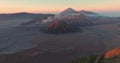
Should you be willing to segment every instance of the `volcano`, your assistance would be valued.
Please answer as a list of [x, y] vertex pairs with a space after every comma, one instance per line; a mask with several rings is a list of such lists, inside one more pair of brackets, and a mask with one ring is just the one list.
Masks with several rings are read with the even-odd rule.
[[82, 10], [78, 11], [71, 8], [67, 8], [67, 9], [57, 15], [68, 16], [79, 15], [83, 14], [90, 17], [102, 17], [102, 16], [96, 13], [89, 11]]
[[67, 23], [63, 21], [55, 21], [50, 23], [45, 27], [41, 28], [41, 30], [47, 33], [57, 34], [61, 33], [65, 33], [74, 32], [78, 30], [79, 28], [76, 27]]
[[64, 15], [69, 15], [79, 13], [77, 11], [71, 8], [68, 8], [59, 14]]

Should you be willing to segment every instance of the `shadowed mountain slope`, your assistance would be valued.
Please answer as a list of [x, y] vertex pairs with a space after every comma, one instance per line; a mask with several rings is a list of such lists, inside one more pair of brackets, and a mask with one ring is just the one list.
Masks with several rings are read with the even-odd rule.
[[61, 33], [65, 33], [74, 32], [78, 30], [79, 28], [76, 27], [72, 25], [65, 23], [67, 22], [59, 21], [55, 21], [53, 22], [52, 22], [45, 27], [41, 28], [41, 29], [43, 32], [56, 34]]

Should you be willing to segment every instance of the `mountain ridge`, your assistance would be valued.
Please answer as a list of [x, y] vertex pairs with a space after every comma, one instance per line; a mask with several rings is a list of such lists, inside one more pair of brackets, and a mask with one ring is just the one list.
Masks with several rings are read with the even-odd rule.
[[102, 16], [98, 14], [90, 11], [87, 11], [83, 10], [77, 11], [71, 8], [67, 8], [67, 9], [58, 14], [59, 15], [78, 15], [83, 14], [87, 16], [92, 16], [93, 17], [98, 16], [98, 17]]

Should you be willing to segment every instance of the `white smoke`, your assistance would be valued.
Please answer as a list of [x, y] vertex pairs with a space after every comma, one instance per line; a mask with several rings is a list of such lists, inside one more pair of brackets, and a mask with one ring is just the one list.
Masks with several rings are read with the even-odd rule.
[[54, 21], [54, 17], [51, 16], [49, 17], [48, 18], [43, 20], [42, 23], [45, 23]]
[[64, 15], [60, 13], [61, 14], [57, 14], [53, 17], [51, 17], [51, 16], [41, 22], [44, 23], [55, 21], [70, 21], [68, 22], [79, 19], [82, 14], [77, 13], [79, 14], [70, 14], [72, 15], [64, 14]]

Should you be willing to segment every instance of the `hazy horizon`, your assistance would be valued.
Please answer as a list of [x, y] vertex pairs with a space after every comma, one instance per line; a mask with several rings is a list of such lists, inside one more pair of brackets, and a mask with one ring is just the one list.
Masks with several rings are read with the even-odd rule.
[[51, 13], [55, 14], [60, 12], [66, 9], [67, 8], [72, 8], [79, 11], [80, 10], [84, 10], [91, 11], [107, 16], [115, 16], [117, 17], [118, 16], [119, 18], [120, 14], [120, 7], [119, 9], [120, 5], [120, 0], [90, 0], [92, 1], [86, 0], [75, 0], [71, 1], [67, 0], [2, 0], [4, 1], [0, 1], [1, 6], [0, 7], [1, 11], [0, 9], [0, 14], [5, 13], [12, 13], [23, 12], [38, 13]]

